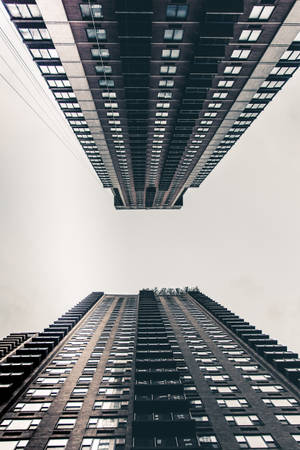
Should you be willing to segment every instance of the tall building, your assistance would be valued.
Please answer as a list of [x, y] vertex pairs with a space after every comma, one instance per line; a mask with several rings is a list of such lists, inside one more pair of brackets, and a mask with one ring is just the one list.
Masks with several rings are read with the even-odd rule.
[[1, 393], [0, 420], [0, 450], [34, 450], [55, 449], [80, 450], [211, 449], [235, 450], [275, 448], [285, 450], [300, 449], [300, 429], [299, 384], [300, 362], [296, 355], [219, 304], [199, 292], [156, 294], [152, 291], [144, 290], [137, 295], [108, 295], [93, 293], [40, 333], [25, 333], [15, 334], [3, 341], [0, 346], [3, 351], [0, 363]]
[[292, 75], [299, 65], [300, 51], [300, 0], [100, 0], [2, 0], [5, 6], [87, 156], [104, 186], [112, 189], [116, 209], [154, 208], [180, 208], [183, 203], [183, 196], [188, 188], [199, 186]]

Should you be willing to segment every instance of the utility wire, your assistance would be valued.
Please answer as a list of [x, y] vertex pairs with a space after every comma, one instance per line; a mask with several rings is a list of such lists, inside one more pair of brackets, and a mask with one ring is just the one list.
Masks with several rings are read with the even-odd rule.
[[[4, 30], [0, 26], [0, 33], [5, 44], [14, 55], [18, 61], [25, 69], [25, 73], [29, 79], [33, 82], [33, 86], [37, 92], [37, 94], [40, 94], [40, 89], [42, 89], [45, 94], [45, 97], [50, 101], [51, 107], [54, 111], [54, 120], [59, 124], [59, 128], [60, 127], [67, 122], [58, 120], [58, 114], [62, 113], [57, 111], [57, 104], [54, 103], [52, 98], [48, 96], [49, 90], [45, 90], [45, 89], [41, 82], [33, 75], [31, 70], [25, 61], [21, 56], [16, 48], [8, 38]], [[22, 78], [18, 76], [4, 58], [0, 56], [2, 60], [9, 68], [14, 74], [14, 75], [20, 82], [24, 87], [24, 88], [42, 109], [43, 107], [39, 102], [33, 95], [31, 91], [25, 85]], [[14, 26], [12, 28], [13, 32], [19, 41], [20, 37]], [[49, 104], [47, 104], [45, 113], [49, 119]], [[63, 132], [66, 133], [67, 131], [64, 126]], [[0, 10], [3, 16], [4, 12], [1, 8]], [[65, 135], [69, 139], [71, 139], [71, 135], [69, 136]], [[69, 135], [72, 130], [68, 129]], [[7, 20], [7, 17], [4, 18]]]
[[[27, 100], [11, 82], [7, 78], [3, 73], [0, 73], [2, 79], [26, 104], [39, 118], [46, 126], [61, 142], [66, 149], [83, 165], [85, 169], [88, 169], [90, 173], [93, 173], [93, 178], [99, 182], [99, 179], [95, 171], [91, 169], [90, 162], [88, 165], [82, 161], [84, 160], [78, 157], [72, 150], [70, 146], [66, 144], [65, 139], [60, 136], [56, 131], [43, 117]], [[34, 83], [36, 83], [40, 89], [41, 86], [38, 82], [33, 76], [28, 66], [20, 56], [19, 53], [15, 47], [8, 39], [6, 34], [4, 30], [0, 26], [0, 34], [6, 46], [10, 48], [11, 54], [12, 52], [20, 64], [23, 65], [30, 75], [31, 80], [32, 79], [34, 87], [37, 89]], [[0, 56], [3, 61], [14, 75], [20, 82], [24, 87], [25, 89], [41, 108], [43, 108], [28, 89], [20, 78], [16, 74], [12, 68], [2, 56]], [[55, 113], [57, 116], [58, 112], [43, 88], [42, 88], [44, 93], [50, 101], [52, 107], [55, 108]], [[46, 111], [47, 120], [49, 116]], [[4, 15], [2, 10], [0, 9], [1, 13]], [[57, 122], [61, 125], [61, 121]]]

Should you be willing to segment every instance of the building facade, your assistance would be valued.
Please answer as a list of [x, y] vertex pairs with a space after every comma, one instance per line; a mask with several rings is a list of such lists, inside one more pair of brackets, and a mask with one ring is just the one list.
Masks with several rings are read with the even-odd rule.
[[228, 450], [276, 448], [286, 450], [300, 449], [300, 411], [299, 380], [300, 362], [296, 355], [200, 292], [179, 293], [159, 295], [149, 290], [143, 290], [137, 295], [105, 295], [100, 292], [93, 293], [40, 333], [22, 333], [6, 340], [11, 346], [1, 343], [0, 348], [5, 347], [0, 363], [0, 450], [22, 450], [65, 449], [69, 450], [190, 449], [221, 449]]
[[295, 0], [103, 0], [2, 0], [18, 30], [104, 187], [112, 189], [116, 209], [154, 208], [180, 208], [183, 203], [183, 196], [188, 188], [199, 186], [297, 69], [300, 58], [300, 1]]

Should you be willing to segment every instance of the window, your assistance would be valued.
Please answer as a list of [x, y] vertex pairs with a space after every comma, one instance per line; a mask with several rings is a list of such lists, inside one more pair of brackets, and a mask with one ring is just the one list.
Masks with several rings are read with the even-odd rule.
[[218, 372], [222, 370], [224, 368], [221, 366], [199, 366], [200, 371], [209, 372]]
[[234, 49], [231, 55], [232, 60], [233, 59], [247, 59], [249, 57], [251, 50], [245, 49], [247, 50], [239, 49]]
[[196, 387], [195, 386], [187, 387], [185, 385], [184, 390], [184, 392], [189, 393], [189, 392], [196, 393], [197, 391]]
[[168, 112], [156, 112], [155, 116], [158, 117], [168, 117]]
[[108, 65], [96, 65], [95, 68], [96, 73], [99, 74], [111, 74], [112, 72], [112, 67]]
[[97, 59], [101, 58], [105, 59], [109, 58], [110, 54], [109, 55], [109, 50], [105, 48], [91, 48], [91, 54], [93, 58]]
[[159, 83], [159, 87], [166, 87], [171, 88], [169, 87], [174, 87], [174, 80], [170, 79], [163, 79], [165, 80], [160, 80]]
[[[65, 116], [68, 118], [73, 118], [77, 117], [77, 118], [81, 117], [81, 118], [83, 117], [83, 113], [81, 112], [65, 112]], [[75, 364], [75, 360], [73, 360], [74, 362]]]
[[163, 49], [162, 52], [161, 57], [164, 59], [178, 59], [180, 55], [180, 50], [178, 49]]
[[241, 41], [246, 41], [253, 42], [257, 41], [262, 31], [260, 30], [254, 30], [248, 29], [242, 31], [240, 36], [239, 39]]
[[235, 358], [231, 357], [227, 359], [234, 362], [245, 363], [250, 362], [251, 360], [251, 358], [245, 357], [239, 357]]
[[39, 9], [37, 5], [33, 4], [21, 4], [7, 3], [6, 6], [10, 13], [12, 17], [17, 18], [37, 18], [41, 17], [41, 14]]
[[222, 104], [223, 103], [209, 103], [208, 106], [208, 108], [213, 109], [217, 109], [221, 108]]
[[245, 109], [264, 109], [264, 108], [266, 105], [266, 103], [248, 103], [250, 104], [246, 105]]
[[120, 113], [119, 115], [119, 112], [107, 112], [107, 117], [119, 117]]
[[213, 98], [217, 98], [224, 99], [228, 96], [228, 92], [216, 92], [213, 94]]
[[57, 429], [73, 429], [75, 425], [76, 419], [77, 418], [60, 418], [57, 423], [55, 427]]
[[293, 434], [291, 435], [296, 441], [296, 442], [300, 444], [300, 434]]
[[65, 71], [62, 65], [39, 65], [39, 67], [42, 73], [47, 75], [50, 74], [65, 74]]
[[[256, 113], [241, 113], [240, 116], [242, 118], [254, 118], [258, 116], [258, 115], [257, 111]], [[236, 368], [240, 368], [240, 366], [236, 366]], [[255, 369], [254, 370], [258, 370], [258, 365], [257, 367], [256, 365], [257, 368]], [[250, 368], [249, 370], [253, 370], [253, 369]], [[252, 365], [251, 367], [253, 367]]]
[[10, 441], [5, 440], [1, 440], [0, 443], [0, 450], [24, 450], [27, 445], [29, 441], [30, 440], [25, 440], [21, 439], [23, 440], [8, 440]]
[[280, 407], [291, 407], [298, 406], [298, 402], [296, 399], [292, 398], [279, 398], [281, 399], [273, 398], [263, 398], [262, 400], [267, 406]]
[[226, 66], [224, 69], [224, 74], [231, 74], [235, 75], [239, 74], [242, 68], [242, 66], [235, 66], [231, 65], [233, 66]]
[[45, 450], [50, 449], [58, 450], [59, 449], [65, 449], [67, 445], [68, 441], [68, 439], [50, 439], [47, 443]]
[[170, 103], [168, 102], [160, 102], [156, 103], [156, 108], [161, 108], [166, 109], [170, 108]]
[[79, 411], [81, 408], [83, 403], [82, 401], [78, 402], [77, 402], [70, 401], [66, 403], [64, 410], [67, 411]]
[[237, 392], [238, 390], [237, 386], [210, 386], [211, 391], [215, 393], [226, 394], [232, 394], [233, 392]]
[[234, 83], [234, 80], [220, 80], [218, 83], [218, 87], [232, 87]]
[[273, 448], [277, 448], [277, 446], [274, 441], [271, 435], [236, 435], [235, 437], [241, 449], [242, 448], [251, 448], [256, 449]]
[[75, 387], [72, 392], [72, 396], [79, 396], [77, 397], [85, 396], [87, 394], [88, 390], [88, 388], [83, 388]]
[[[236, 356], [245, 354], [246, 353], [241, 350], [230, 351], [224, 350], [223, 353], [232, 356]], [[231, 127], [230, 132], [242, 132], [246, 129], [244, 128], [232, 128]]]
[[100, 87], [114, 87], [114, 80], [105, 78], [106, 79], [100, 79], [98, 82]]
[[29, 389], [25, 395], [27, 396], [25, 397], [44, 397], [55, 396], [58, 394], [59, 390], [60, 389]]
[[280, 59], [283, 60], [288, 60], [293, 61], [300, 60], [300, 51], [298, 50], [288, 50], [284, 52]]
[[120, 438], [116, 439], [108, 438], [84, 438], [81, 445], [80, 450], [105, 450], [118, 448], [119, 446], [123, 446], [125, 443], [125, 439]]
[[257, 391], [259, 391], [265, 393], [278, 393], [284, 390], [282, 386], [278, 385], [267, 385], [263, 386], [252, 386], [253, 389]]
[[161, 91], [163, 92], [158, 92], [158, 98], [163, 99], [171, 99], [172, 97], [172, 92], [170, 91]]
[[219, 449], [220, 447], [218, 443], [217, 439], [215, 435], [197, 435], [197, 438], [200, 448], [204, 448]]
[[275, 415], [276, 418], [283, 424], [295, 425], [299, 426], [300, 424], [300, 415], [298, 414], [287, 414], [285, 415]]
[[249, 19], [256, 20], [268, 20], [270, 17], [274, 9], [274, 6], [254, 6], [249, 16]]
[[[155, 447], [158, 448], [162, 448], [175, 447], [177, 446], [175, 437], [155, 437]], [[143, 443], [140, 444], [143, 445]], [[137, 444], [136, 446], [138, 446]], [[138, 442], [137, 443], [138, 445]]]
[[101, 41], [106, 40], [106, 31], [105, 29], [97, 28], [87, 28], [86, 31], [87, 37], [89, 41]]
[[29, 430], [35, 430], [38, 426], [41, 420], [42, 419], [4, 419], [0, 424], [0, 431], [14, 431], [18, 430], [22, 431]]
[[34, 58], [43, 59], [57, 59], [58, 57], [57, 51], [54, 49], [38, 49], [30, 48], [30, 51], [32, 55]]
[[50, 40], [50, 36], [47, 29], [45, 28], [19, 28], [19, 32], [20, 32], [24, 40]]
[[260, 93], [256, 93], [253, 97], [255, 99], [272, 99], [274, 97], [275, 93], [271, 93], [264, 92]]
[[99, 19], [103, 18], [102, 9], [102, 5], [98, 4], [91, 4], [93, 5], [85, 4], [79, 4], [82, 16], [85, 19], [91, 19], [89, 18]]
[[164, 65], [160, 67], [160, 73], [163, 74], [175, 74], [177, 69], [176, 66], [170, 65]]
[[251, 426], [262, 425], [261, 421], [257, 415], [234, 415], [230, 416], [225, 414], [225, 418], [227, 422], [231, 425], [244, 426]]
[[[54, 87], [54, 88], [58, 87], [62, 88], [69, 87], [71, 86], [69, 80], [65, 80], [57, 79], [58, 80], [52, 79], [47, 79], [47, 82], [50, 88]], [[53, 364], [53, 361], [52, 362]]]
[[121, 401], [123, 402], [117, 401], [95, 401], [94, 405], [94, 409], [109, 410], [118, 410], [123, 406], [127, 406], [129, 402], [125, 401]]
[[248, 407], [249, 405], [246, 399], [242, 398], [238, 398], [240, 399], [217, 399], [217, 402], [220, 407], [235, 408], [241, 408]]
[[201, 400], [199, 399], [195, 400], [191, 400], [190, 403], [192, 408], [202, 408], [203, 405]]
[[88, 424], [87, 428], [95, 428], [100, 429], [113, 428], [117, 428], [119, 423], [119, 419], [117, 418], [107, 418], [91, 417], [88, 422]]
[[[245, 126], [245, 127], [251, 124], [252, 122], [248, 120], [241, 120], [239, 121], [239, 120], [234, 122], [234, 125], [238, 125]], [[251, 376], [245, 375], [242, 376], [246, 379], [251, 379], [252, 381], [252, 377], [257, 377], [256, 376], [256, 375]], [[260, 376], [258, 375], [257, 375], [258, 378]], [[266, 378], [265, 378], [266, 381], [268, 379]], [[263, 375], [265, 376], [267, 377], [267, 375]], [[269, 376], [270, 378], [272, 377], [270, 376]], [[261, 382], [263, 380], [262, 378]], [[254, 382], [254, 378], [253, 379]]]
[[186, 19], [188, 11], [188, 6], [186, 5], [177, 5], [169, 4], [171, 5], [167, 5], [166, 14], [167, 18], [172, 18], [172, 19], [176, 18], [180, 20]]
[[126, 394], [126, 390], [119, 388], [100, 388], [98, 393], [100, 394], [98, 395], [116, 395], [120, 396], [121, 395]]
[[81, 125], [82, 126], [87, 125], [87, 122], [83, 120], [70, 120], [69, 122], [72, 126], [76, 125], [77, 126]]
[[24, 412], [28, 413], [32, 412], [47, 411], [51, 404], [50, 402], [39, 403], [37, 402], [33, 402], [31, 403], [19, 403], [15, 406], [14, 411], [15, 412]]
[[223, 382], [229, 380], [230, 377], [227, 375], [207, 375], [203, 377], [205, 378], [203, 379], [215, 382]]
[[167, 41], [181, 41], [183, 38], [183, 30], [181, 29], [166, 29], [164, 32], [164, 40]]
[[270, 89], [275, 88], [280, 88], [284, 85], [285, 81], [264, 81], [261, 86], [262, 88], [266, 88]]
[[240, 369], [240, 370], [245, 372], [258, 371], [259, 367], [257, 366], [241, 366], [237, 365], [239, 366], [234, 366], [238, 369]]
[[56, 378], [52, 377], [48, 377], [44, 378], [40, 377], [38, 378], [37, 378], [35, 382], [38, 383], [48, 385], [62, 384], [65, 382], [66, 378], [62, 377]]
[[[54, 91], [53, 93], [56, 98], [61, 99], [74, 99], [75, 97], [75, 93], [73, 92], [60, 92]], [[53, 369], [49, 368], [44, 371], [48, 374], [56, 375], [65, 374], [69, 374], [71, 370], [69, 369]]]
[[120, 125], [120, 123], [121, 125], [120, 120], [110, 120], [108, 121], [109, 125]]

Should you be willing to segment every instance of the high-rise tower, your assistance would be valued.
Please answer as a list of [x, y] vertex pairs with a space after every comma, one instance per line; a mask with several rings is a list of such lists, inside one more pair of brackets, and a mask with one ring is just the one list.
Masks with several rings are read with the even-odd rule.
[[300, 425], [299, 384], [300, 362], [296, 355], [200, 292], [155, 295], [153, 291], [144, 290], [138, 295], [108, 295], [93, 293], [40, 333], [25, 333], [15, 334], [1, 343], [2, 357], [0, 364], [1, 399], [0, 414], [0, 450], [20, 450], [65, 449], [69, 450], [190, 449], [222, 449], [227, 450], [277, 448], [284, 450], [297, 450], [300, 444]]
[[293, 74], [299, 65], [300, 51], [300, 0], [100, 0], [2, 0], [19, 32], [103, 185], [112, 189], [116, 209], [154, 208], [181, 208], [185, 191], [191, 187], [199, 187], [202, 182]]

